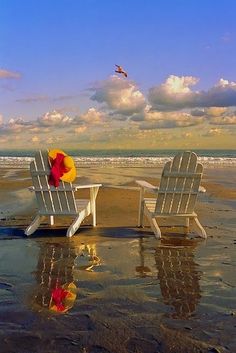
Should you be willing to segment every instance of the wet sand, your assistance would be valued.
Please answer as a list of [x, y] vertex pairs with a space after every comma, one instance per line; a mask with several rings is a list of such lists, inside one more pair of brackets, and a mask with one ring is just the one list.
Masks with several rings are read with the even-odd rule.
[[[236, 255], [236, 174], [233, 168], [206, 168], [202, 185], [208, 190], [198, 198], [196, 211], [208, 235], [207, 241], [193, 236], [184, 237], [178, 227], [164, 228], [165, 234], [160, 242], [154, 239], [149, 227], [137, 228], [138, 194], [134, 179], [144, 179], [158, 185], [161, 168], [80, 168], [78, 183], [96, 182], [104, 184], [97, 197], [97, 228], [91, 228], [91, 220], [89, 216], [72, 239], [65, 238], [66, 226], [70, 223], [69, 219], [57, 219], [56, 226], [52, 228], [45, 224], [31, 238], [25, 238], [23, 230], [30, 222], [35, 212], [34, 196], [26, 188], [32, 184], [27, 170], [0, 170], [0, 297], [0, 340], [1, 352], [42, 352], [46, 353], [75, 352], [91, 353], [96, 352], [148, 352], [186, 353], [199, 352], [236, 352], [236, 282], [235, 277]], [[56, 314], [49, 311], [51, 293], [56, 284], [72, 283], [76, 285], [76, 299], [72, 308], [64, 314]], [[85, 190], [80, 196], [87, 195]]]

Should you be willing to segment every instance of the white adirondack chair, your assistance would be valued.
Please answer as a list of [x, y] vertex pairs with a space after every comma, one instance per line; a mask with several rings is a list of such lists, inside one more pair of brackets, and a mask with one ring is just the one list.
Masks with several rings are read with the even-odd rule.
[[[163, 170], [160, 183], [160, 187], [158, 188], [145, 181], [139, 180], [136, 181], [140, 188], [139, 217], [138, 225], [143, 226], [143, 216], [145, 214], [157, 239], [161, 238], [161, 231], [158, 224], [158, 219], [162, 218], [166, 219], [176, 217], [183, 219], [184, 223], [183, 226], [189, 228], [189, 220], [193, 220], [193, 228], [201, 237], [206, 238], [207, 236], [205, 231], [199, 221], [194, 209], [197, 197], [199, 191], [205, 191], [203, 187], [200, 187], [201, 177], [202, 179], [203, 165], [197, 162], [197, 156], [194, 152], [186, 151], [175, 156], [173, 160], [166, 163]], [[154, 193], [156, 198], [145, 198], [145, 192]]]
[[[38, 209], [38, 213], [32, 222], [24, 232], [28, 236], [35, 232], [44, 218], [48, 216], [52, 226], [54, 223], [54, 216], [70, 216], [75, 217], [74, 221], [69, 227], [66, 234], [69, 238], [76, 232], [84, 218], [91, 214], [93, 218], [93, 226], [96, 226], [96, 197], [101, 184], [80, 185], [73, 185], [69, 183], [61, 181], [57, 188], [48, 184], [48, 179], [50, 172], [50, 166], [48, 158], [48, 151], [38, 151], [35, 156], [35, 158], [30, 165], [30, 170], [32, 178], [33, 187], [28, 188], [35, 193]], [[84, 189], [89, 187], [90, 191], [90, 199], [75, 199], [75, 190]]]

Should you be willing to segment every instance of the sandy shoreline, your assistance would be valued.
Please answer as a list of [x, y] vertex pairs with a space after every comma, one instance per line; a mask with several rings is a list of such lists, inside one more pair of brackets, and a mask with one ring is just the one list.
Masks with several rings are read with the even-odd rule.
[[[233, 168], [224, 169], [210, 168], [205, 171], [202, 185], [207, 189], [207, 193], [200, 195], [196, 209], [200, 219], [208, 234], [208, 239], [204, 241], [197, 238], [185, 238], [178, 236], [164, 236], [162, 241], [155, 241], [148, 227], [137, 229], [138, 193], [135, 189], [134, 179], [144, 179], [158, 184], [161, 168], [80, 168], [78, 181], [82, 183], [93, 182], [104, 183], [97, 198], [97, 213], [98, 227], [93, 230], [90, 226], [92, 220], [88, 218], [79, 231], [70, 242], [64, 237], [65, 231], [64, 227], [70, 220], [58, 220], [58, 226], [53, 230], [44, 227], [30, 239], [23, 238], [23, 230], [29, 223], [35, 211], [35, 205], [33, 197], [26, 188], [31, 185], [29, 173], [23, 170], [0, 170], [0, 231], [1, 247], [0, 254], [1, 264], [0, 283], [1, 305], [0, 309], [1, 317], [0, 322], [5, 331], [0, 331], [1, 352], [64, 352], [68, 344], [71, 352], [215, 352], [236, 352], [235, 326], [236, 290], [235, 272], [236, 226], [235, 212], [236, 208], [236, 177]], [[72, 309], [62, 316], [53, 316], [47, 311], [49, 294], [49, 263], [53, 263], [55, 271], [50, 274], [52, 282], [60, 272], [60, 282], [74, 281], [78, 289], [77, 298]], [[86, 255], [81, 264], [81, 252], [89, 250], [94, 252], [97, 259], [90, 270], [86, 270]], [[52, 254], [61, 258], [52, 262]]]

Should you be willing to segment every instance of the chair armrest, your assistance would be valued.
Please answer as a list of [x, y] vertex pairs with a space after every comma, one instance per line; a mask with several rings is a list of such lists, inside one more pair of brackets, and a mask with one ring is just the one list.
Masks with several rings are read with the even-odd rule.
[[[79, 189], [91, 188], [100, 187], [103, 185], [101, 184], [89, 184], [87, 185], [73, 185], [73, 190], [76, 191]], [[35, 190], [35, 187], [34, 186], [30, 186], [29, 188], [28, 186], [28, 190], [32, 192], [36, 191]]]
[[76, 191], [80, 189], [93, 188], [101, 187], [103, 185], [101, 184], [89, 184], [87, 185], [73, 185], [73, 189]]
[[148, 182], [143, 180], [136, 180], [136, 182], [140, 187], [144, 189], [144, 191], [145, 191], [153, 193], [157, 193], [159, 188], [154, 186]]

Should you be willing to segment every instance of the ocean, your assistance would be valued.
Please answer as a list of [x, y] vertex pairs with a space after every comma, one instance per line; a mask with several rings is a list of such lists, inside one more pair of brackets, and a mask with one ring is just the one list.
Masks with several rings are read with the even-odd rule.
[[[162, 165], [176, 154], [183, 150], [102, 150], [65, 150], [64, 151], [73, 157], [77, 167], [86, 167], [90, 166], [99, 167], [153, 167]], [[206, 150], [200, 149], [198, 150], [193, 150], [199, 157], [199, 161], [205, 165], [210, 166], [236, 166], [236, 150]], [[4, 168], [27, 168], [29, 164], [32, 160], [35, 152], [35, 150], [6, 150], [4, 151], [0, 151], [0, 167]]]

